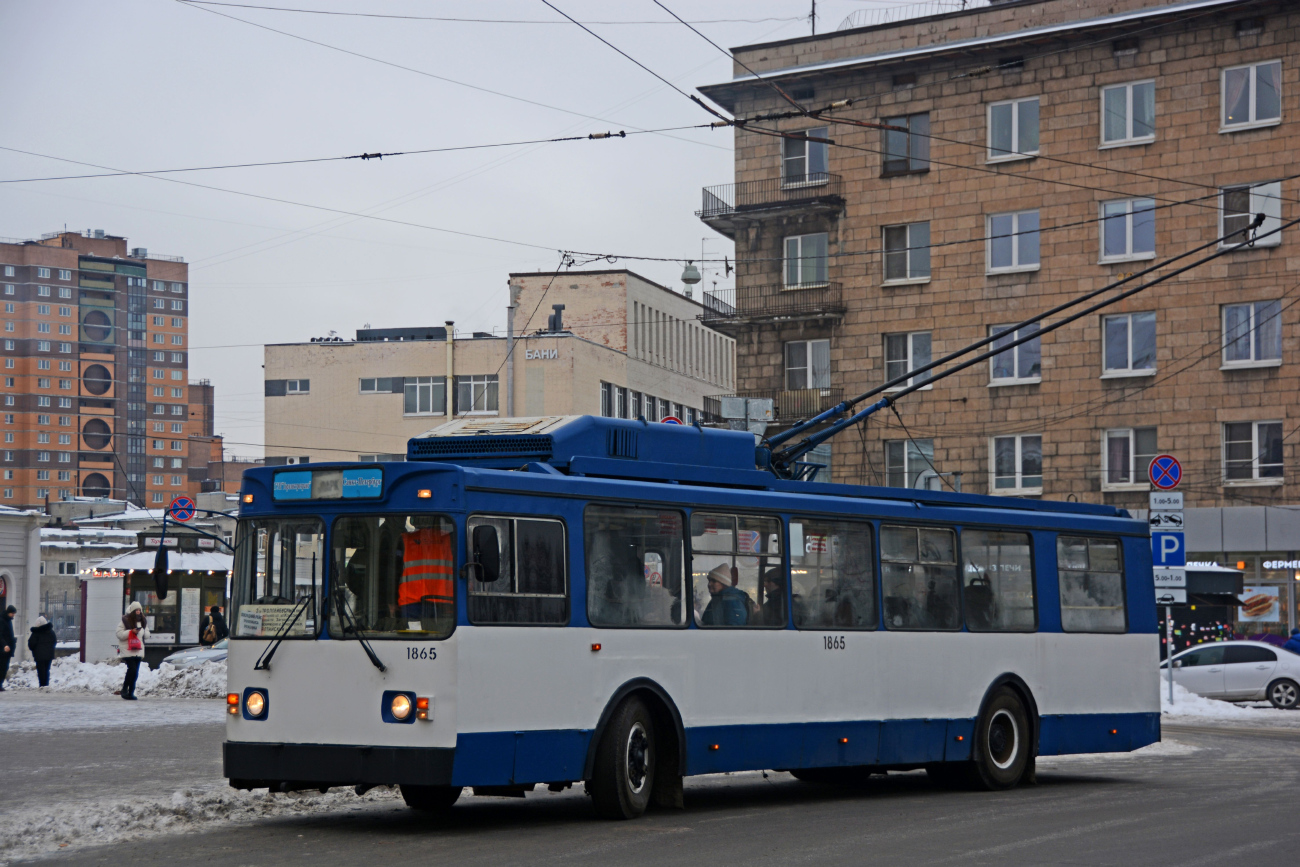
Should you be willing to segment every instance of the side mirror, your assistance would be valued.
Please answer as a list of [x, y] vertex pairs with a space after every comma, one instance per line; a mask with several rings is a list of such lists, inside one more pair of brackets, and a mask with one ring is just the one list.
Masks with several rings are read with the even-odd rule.
[[478, 569], [478, 580], [483, 583], [494, 583], [500, 577], [500, 548], [496, 528], [490, 525], [479, 525], [474, 528], [472, 534], [472, 558]]

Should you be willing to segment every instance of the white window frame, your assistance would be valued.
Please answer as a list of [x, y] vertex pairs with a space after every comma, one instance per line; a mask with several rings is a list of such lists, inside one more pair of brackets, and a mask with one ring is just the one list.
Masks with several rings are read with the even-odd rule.
[[[1021, 118], [1021, 106], [1031, 102], [1039, 105], [1041, 99], [1037, 96], [1008, 100], [1004, 100], [988, 104], [986, 112], [987, 146], [986, 163], [998, 163], [1036, 158], [1040, 151], [1040, 146], [1030, 150], [1022, 149], [1021, 142], [1022, 123]], [[1012, 109], [1011, 116], [1011, 126], [1012, 139], [1010, 152], [1000, 153], [993, 148], [994, 123], [993, 118], [994, 108], [1010, 105]], [[1038, 120], [1041, 134], [1041, 113]]]
[[[403, 416], [408, 417], [431, 416], [444, 416], [446, 412], [446, 377], [423, 376], [419, 377], [403, 377]], [[430, 411], [418, 411], [420, 394], [421, 389], [428, 389]], [[406, 391], [410, 388], [415, 388], [415, 412], [406, 412]], [[435, 403], [433, 399], [434, 391], [440, 379], [443, 387], [442, 400]], [[361, 392], [365, 393], [378, 393], [376, 392]]]
[[[913, 223], [882, 226], [882, 285], [905, 285], [930, 283], [931, 279], [931, 234], [929, 221], [920, 221]], [[901, 278], [888, 276], [890, 256], [896, 256], [901, 253], [905, 259], [906, 276]], [[890, 229], [904, 229], [905, 247], [901, 250], [892, 250], [886, 245]], [[920, 273], [923, 259], [924, 274]], [[923, 234], [923, 238], [914, 236]]]
[[[1226, 220], [1230, 219], [1226, 212], [1225, 197], [1229, 194], [1249, 187], [1249, 212], [1244, 215], [1234, 213], [1233, 217], [1245, 216], [1247, 225], [1253, 219], [1253, 215], [1263, 212], [1266, 218], [1255, 233], [1256, 237], [1271, 231], [1275, 233], [1257, 241], [1249, 247], [1240, 248], [1242, 251], [1262, 247], [1275, 247], [1281, 244], [1281, 231], [1276, 231], [1281, 225], [1281, 181], [1272, 181], [1252, 184], [1238, 184], [1221, 187], [1219, 191], [1219, 234], [1221, 238], [1227, 234]], [[1220, 248], [1234, 247], [1246, 239], [1239, 235], [1220, 243]]]
[[[922, 439], [885, 440], [883, 444], [884, 452], [884, 482], [886, 486], [913, 489], [927, 472], [934, 473], [933, 464], [934, 441], [931, 437]], [[890, 450], [902, 449], [903, 458], [902, 469], [904, 481], [909, 483], [898, 487], [890, 484]], [[930, 454], [925, 453], [924, 446], [929, 446]]]
[[[1041, 372], [1042, 366], [1041, 335], [1039, 338], [1039, 375], [1021, 375], [1020, 366], [1020, 349], [1032, 341], [1001, 351], [1013, 353], [1013, 365], [1015, 372], [1014, 377], [997, 377], [995, 373], [997, 356], [989, 358], [989, 387], [1001, 387], [1006, 386], [1039, 384], [1042, 380]], [[1011, 342], [1023, 336], [1032, 328], [1036, 335], [1039, 329], [1035, 326], [1027, 326], [1009, 335]], [[990, 337], [1010, 327], [1013, 322], [1006, 325], [996, 325], [988, 327]], [[995, 344], [990, 344], [988, 349], [992, 350], [997, 348]]]
[[[458, 391], [463, 384], [468, 384], [470, 392], [470, 407], [478, 405], [477, 395], [481, 393], [484, 397], [484, 409], [467, 409], [461, 406], [459, 393], [456, 397], [456, 414], [460, 416], [494, 416], [499, 415], [500, 395], [501, 384], [498, 378], [492, 374], [480, 374], [476, 375], [459, 375], [454, 378], [453, 385]], [[498, 408], [486, 409], [488, 385], [497, 384], [498, 392]]]
[[[1022, 264], [1021, 243], [1030, 230], [1021, 230], [1021, 222], [1025, 215], [1033, 214], [1038, 221], [1039, 211], [1034, 209], [1024, 211], [990, 214], [986, 216], [986, 274], [997, 274], [1038, 271], [1041, 267], [1041, 224], [1039, 220], [1039, 228], [1032, 231], [1039, 239], [1038, 261], [1030, 264]], [[1012, 265], [1003, 267], [993, 267], [993, 221], [999, 217], [1012, 217], [1010, 238], [1012, 245]]]
[[[1156, 316], [1156, 325], [1155, 338], [1158, 342], [1159, 328], [1158, 315], [1151, 311], [1138, 311], [1130, 313], [1102, 315], [1101, 319], [1102, 365], [1101, 379], [1154, 376], [1158, 369], [1158, 344], [1154, 347], [1156, 362], [1151, 368], [1133, 368], [1134, 352], [1134, 340], [1133, 316], [1148, 315]], [[1126, 319], [1127, 363], [1126, 368], [1107, 368], [1107, 322], [1112, 319]]]
[[[1136, 81], [1104, 86], [1099, 89], [1099, 128], [1100, 149], [1127, 147], [1151, 143], [1156, 140], [1154, 117], [1154, 97], [1155, 79], [1145, 79]], [[1153, 92], [1153, 106], [1152, 131], [1149, 135], [1137, 136], [1133, 135], [1134, 115], [1134, 88], [1150, 84]], [[1125, 137], [1112, 140], [1106, 140], [1106, 96], [1108, 92], [1123, 89], [1125, 93]]]
[[[1147, 473], [1151, 461], [1142, 466], [1138, 458], [1147, 456], [1138, 454], [1137, 443], [1137, 430], [1158, 430], [1156, 426], [1148, 425], [1135, 428], [1123, 428], [1109, 429], [1102, 432], [1101, 441], [1101, 490], [1106, 491], [1146, 491], [1151, 487]], [[1109, 445], [1110, 439], [1127, 437], [1129, 452], [1129, 465], [1128, 470], [1129, 482], [1110, 482]], [[1152, 460], [1159, 454], [1158, 450], [1149, 456]]]
[[[828, 286], [829, 280], [829, 234], [825, 232], [786, 236], [783, 240], [782, 282], [784, 289], [793, 290]], [[803, 274], [805, 258], [803, 251], [807, 238], [824, 237], [826, 253], [822, 259], [825, 276], [820, 280], [806, 281]], [[792, 259], [798, 273], [796, 282], [790, 282], [789, 278]], [[791, 242], [795, 244], [795, 254], [791, 256]]]
[[[787, 189], [811, 186], [824, 185], [829, 182], [829, 146], [826, 142], [810, 141], [797, 135], [828, 138], [828, 127], [816, 127], [794, 132], [796, 137], [783, 137], [781, 155], [781, 173], [782, 187]], [[826, 167], [817, 172], [810, 171], [811, 150], [814, 146], [822, 150], [822, 164]], [[787, 172], [788, 163], [802, 159], [803, 169], [802, 175], [794, 175]], [[803, 156], [793, 155], [788, 150], [795, 144], [803, 145]]]
[[[803, 340], [787, 341], [782, 345], [783, 376], [782, 383], [785, 391], [810, 390], [828, 389], [833, 378], [830, 360], [830, 341], [827, 337]], [[814, 385], [813, 346], [820, 343], [826, 343], [827, 350], [826, 385]], [[805, 348], [805, 368], [791, 367], [790, 363], [789, 346], [801, 343]], [[791, 370], [805, 370], [808, 383], [803, 389], [797, 389], [790, 385], [790, 374]]]
[[[1283, 95], [1283, 75], [1282, 58], [1223, 68], [1220, 78], [1221, 123], [1220, 134], [1225, 134], [1245, 130], [1279, 125], [1282, 121]], [[1257, 75], [1259, 67], [1278, 64], [1279, 117], [1257, 120]], [[1239, 69], [1248, 69], [1249, 104], [1250, 118], [1245, 121], [1229, 123], [1227, 116], [1228, 74]]]
[[38, 267], [37, 272], [38, 279], [49, 279], [51, 276], [51, 269], [47, 267]]
[[[1260, 425], [1277, 425], [1282, 429], [1283, 421], [1276, 419], [1260, 421], [1222, 422], [1221, 427], [1221, 451], [1223, 486], [1258, 485], [1282, 485], [1285, 480], [1285, 469], [1281, 476], [1260, 476]], [[1243, 479], [1228, 479], [1228, 451], [1227, 426], [1235, 424], [1251, 424], [1251, 477]], [[1285, 459], [1281, 465], [1285, 468]]]
[[[301, 395], [310, 393], [309, 379], [288, 379], [286, 382], [286, 395]], [[306, 388], [301, 387], [304, 382], [309, 384]]]
[[[1257, 358], [1259, 351], [1259, 306], [1277, 304], [1279, 308], [1275, 315], [1280, 321], [1281, 313], [1281, 301], [1276, 300], [1249, 302], [1222, 305], [1220, 318], [1222, 337], [1221, 370], [1231, 370], [1281, 366], [1280, 336], [1279, 338], [1278, 357], [1274, 358]], [[1227, 355], [1230, 340], [1227, 318], [1229, 308], [1243, 308], [1248, 308], [1249, 327], [1247, 333], [1240, 338], [1248, 341], [1250, 359], [1242, 360], [1228, 360]], [[1281, 322], [1277, 324], [1280, 335]]]
[[[929, 364], [933, 359], [933, 343], [932, 332], [925, 331], [884, 334], [882, 342], [883, 346], [885, 375], [884, 382], [890, 381], [893, 377], [889, 371], [891, 360], [889, 356], [890, 342], [891, 338], [904, 338], [904, 344], [906, 348], [906, 356], [903, 360], [905, 367], [905, 372], [913, 370], [920, 364]], [[923, 336], [930, 344], [930, 355], [925, 361], [918, 361], [916, 354], [916, 338]], [[910, 386], [917, 381], [918, 377], [911, 377], [902, 384], [886, 390], [890, 392], [897, 391]], [[918, 390], [930, 390], [934, 386], [927, 381], [931, 378], [929, 372], [918, 375], [921, 381], [928, 382]]]
[[[1042, 446], [1043, 438], [1041, 434], [1014, 434], [989, 438], [989, 494], [1001, 496], [1022, 496], [1041, 495], [1043, 491], [1041, 472], [1043, 468]], [[998, 440], [1013, 439], [1015, 444], [1014, 451], [1015, 471], [1014, 475], [1015, 487], [997, 487], [996, 461]], [[1023, 447], [1025, 438], [1036, 438], [1039, 442], [1040, 466], [1039, 485], [1024, 485], [1024, 479], [1033, 477], [1024, 475], [1024, 458]]]
[[[1099, 263], [1109, 263], [1150, 260], [1155, 258], [1155, 230], [1154, 226], [1156, 205], [1154, 199], [1143, 197], [1126, 199], [1112, 200], [1098, 203], [1099, 251]], [[1108, 218], [1106, 214], [1107, 206], [1123, 204], [1125, 208], [1122, 219], [1125, 236], [1125, 252], [1120, 254], [1106, 254], [1106, 232], [1108, 219], [1117, 220], [1122, 218], [1117, 216]], [[1145, 206], [1138, 208], [1138, 203], [1149, 203], [1153, 222], [1151, 251], [1134, 252], [1134, 212], [1145, 210]]]

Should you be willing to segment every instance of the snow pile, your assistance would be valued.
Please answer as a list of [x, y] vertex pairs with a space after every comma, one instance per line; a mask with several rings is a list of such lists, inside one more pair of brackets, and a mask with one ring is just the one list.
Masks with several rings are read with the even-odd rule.
[[[165, 662], [155, 671], [144, 665], [140, 667], [136, 690], [138, 696], [168, 697], [219, 698], [226, 694], [227, 664], [222, 660], [190, 668], [177, 668]], [[62, 657], [54, 660], [51, 667], [50, 689], [55, 692], [73, 692], [97, 694], [114, 694], [120, 691], [125, 674], [125, 668], [122, 664], [100, 663], [82, 663], [74, 657]], [[11, 670], [5, 688], [36, 689], [38, 683], [34, 663], [26, 661]]]
[[0, 826], [0, 863], [77, 846], [101, 845], [159, 834], [180, 833], [204, 830], [210, 826], [268, 818], [367, 808], [382, 804], [403, 806], [396, 788], [377, 788], [358, 798], [350, 789], [333, 789], [324, 795], [317, 792], [269, 794], [264, 790], [253, 792], [216, 787], [183, 789], [157, 799], [136, 799], [119, 803], [79, 802], [8, 812]]
[[1178, 683], [1174, 684], [1174, 703], [1169, 703], [1168, 682], [1162, 679], [1160, 687], [1162, 718], [1172, 721], [1177, 718], [1228, 720], [1286, 726], [1293, 726], [1300, 722], [1300, 716], [1292, 712], [1278, 710], [1270, 706], [1250, 706], [1206, 698], [1187, 690]]

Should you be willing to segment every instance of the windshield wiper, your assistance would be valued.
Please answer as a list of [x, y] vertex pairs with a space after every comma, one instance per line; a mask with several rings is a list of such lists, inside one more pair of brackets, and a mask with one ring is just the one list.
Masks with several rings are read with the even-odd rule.
[[288, 617], [276, 634], [255, 663], [254, 670], [269, 670], [271, 661], [276, 651], [288, 633], [289, 628], [296, 622], [300, 614], [305, 612], [314, 599], [314, 584], [313, 592], [295, 604]]
[[352, 632], [356, 635], [357, 639], [373, 665], [381, 672], [386, 672], [386, 667], [378, 657], [366, 638], [347, 601], [345, 588], [339, 586], [334, 594], [338, 596], [337, 607], [342, 615], [346, 617], [348, 624], [344, 629], [344, 633]]

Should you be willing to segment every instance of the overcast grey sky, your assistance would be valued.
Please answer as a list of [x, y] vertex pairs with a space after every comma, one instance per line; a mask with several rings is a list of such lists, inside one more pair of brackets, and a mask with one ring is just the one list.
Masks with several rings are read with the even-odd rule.
[[[191, 264], [191, 378], [209, 378], [217, 388], [217, 430], [236, 454], [261, 454], [262, 345], [377, 327], [456, 322], [458, 332], [504, 330], [507, 273], [556, 268], [558, 248], [697, 259], [705, 237], [709, 256], [732, 255], [732, 246], [694, 218], [703, 186], [732, 181], [731, 131], [695, 130], [623, 139], [170, 175], [171, 180], [135, 176], [0, 185], [0, 237], [27, 238], [62, 229], [105, 229], [155, 253], [181, 255]], [[1, 0], [0, 146], [133, 171], [460, 146], [706, 123], [708, 114], [572, 24], [476, 23], [318, 15], [154, 0]], [[680, 24], [593, 24], [591, 28], [685, 90], [730, 78], [730, 60]], [[703, 24], [698, 28], [724, 47], [807, 34], [809, 0], [664, 0], [686, 19], [774, 19]], [[229, 0], [280, 7], [422, 16], [563, 21], [539, 0], [374, 0]], [[669, 16], [650, 1], [551, 0], [581, 21], [664, 21]], [[94, 171], [84, 166], [0, 150], [0, 180]], [[176, 180], [537, 245], [533, 248], [349, 216], [182, 184]], [[820, 0], [818, 30], [830, 30], [854, 10], [901, 5], [904, 0]], [[680, 264], [617, 262], [652, 279], [679, 288]], [[428, 73], [399, 69], [236, 21], [233, 17]], [[433, 78], [431, 74], [520, 98], [510, 99]]]

